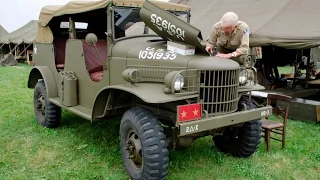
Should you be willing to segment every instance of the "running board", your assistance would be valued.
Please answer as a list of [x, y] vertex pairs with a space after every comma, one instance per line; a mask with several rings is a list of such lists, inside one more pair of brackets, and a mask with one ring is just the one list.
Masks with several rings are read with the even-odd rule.
[[49, 101], [54, 104], [68, 110], [69, 111], [77, 115], [90, 121], [92, 121], [92, 109], [82, 106], [79, 105], [70, 107], [64, 106], [64, 105], [60, 103], [59, 97], [55, 97], [57, 98], [49, 98]]

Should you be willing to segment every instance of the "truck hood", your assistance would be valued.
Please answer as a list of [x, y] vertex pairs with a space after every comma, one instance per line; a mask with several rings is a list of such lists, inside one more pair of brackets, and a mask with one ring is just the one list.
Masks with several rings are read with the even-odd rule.
[[168, 12], [160, 8], [147, 0], [146, 0], [140, 11], [140, 16], [144, 23], [156, 33], [165, 40], [170, 41], [174, 41], [181, 42], [192, 45], [196, 46], [196, 52], [204, 53], [208, 55], [205, 49], [201, 44], [202, 38], [201, 31], [188, 23], [182, 20]]

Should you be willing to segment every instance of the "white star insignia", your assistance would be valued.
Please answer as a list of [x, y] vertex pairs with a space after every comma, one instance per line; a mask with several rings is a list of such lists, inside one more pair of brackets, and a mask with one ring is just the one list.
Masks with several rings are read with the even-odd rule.
[[35, 45], [34, 50], [34, 54], [37, 54], [37, 47]]

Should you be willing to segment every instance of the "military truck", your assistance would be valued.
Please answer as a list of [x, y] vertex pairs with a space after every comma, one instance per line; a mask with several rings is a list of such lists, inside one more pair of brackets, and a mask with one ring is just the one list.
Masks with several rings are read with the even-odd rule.
[[[119, 133], [121, 153], [125, 168], [132, 179], [163, 179], [168, 175], [169, 150], [184, 149], [191, 145], [195, 139], [206, 136], [212, 136], [215, 144], [220, 150], [236, 157], [249, 157], [256, 151], [260, 142], [261, 124], [258, 120], [270, 115], [272, 106], [256, 107], [251, 100], [250, 91], [265, 89], [256, 82], [256, 70], [249, 66], [244, 66], [233, 60], [214, 57], [206, 52], [202, 42], [201, 32], [189, 24], [191, 11], [189, 7], [168, 2], [136, 0], [102, 0], [104, 1], [72, 2], [62, 6], [44, 6], [40, 13], [38, 30], [34, 44], [34, 59], [35, 65], [29, 75], [28, 88], [34, 88], [34, 109], [36, 118], [40, 125], [50, 128], [59, 127], [61, 118], [61, 107], [92, 122], [110, 119], [117, 115], [121, 117]], [[189, 45], [195, 49], [187, 49], [179, 48], [179, 44], [185, 47]], [[241, 58], [250, 59], [255, 55], [249, 55]], [[248, 77], [248, 72], [254, 73]], [[170, 50], [173, 46], [177, 50]]]

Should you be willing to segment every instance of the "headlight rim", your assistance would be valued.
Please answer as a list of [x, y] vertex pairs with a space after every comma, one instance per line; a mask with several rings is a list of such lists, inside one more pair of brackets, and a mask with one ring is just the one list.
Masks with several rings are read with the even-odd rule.
[[[247, 68], [241, 68], [239, 72], [239, 85], [241, 86], [245, 86], [248, 82], [248, 78], [249, 80], [248, 75], [248, 73]], [[245, 71], [246, 73], [245, 79], [243, 83], [240, 79], [242, 76], [241, 77], [241, 72], [242, 72]]]
[[[253, 86], [257, 84], [258, 83], [257, 70], [255, 67], [242, 67], [240, 68], [239, 77], [239, 85], [241, 86], [245, 86], [251, 81], [253, 81], [253, 85], [252, 83]], [[240, 75], [242, 71], [246, 71], [247, 77], [246, 76], [246, 81], [243, 83], [240, 82]], [[252, 76], [248, 75], [251, 73], [249, 71], [248, 71], [249, 69], [253, 71], [251, 72], [252, 74], [253, 72]], [[252, 77], [253, 75], [253, 79]]]

